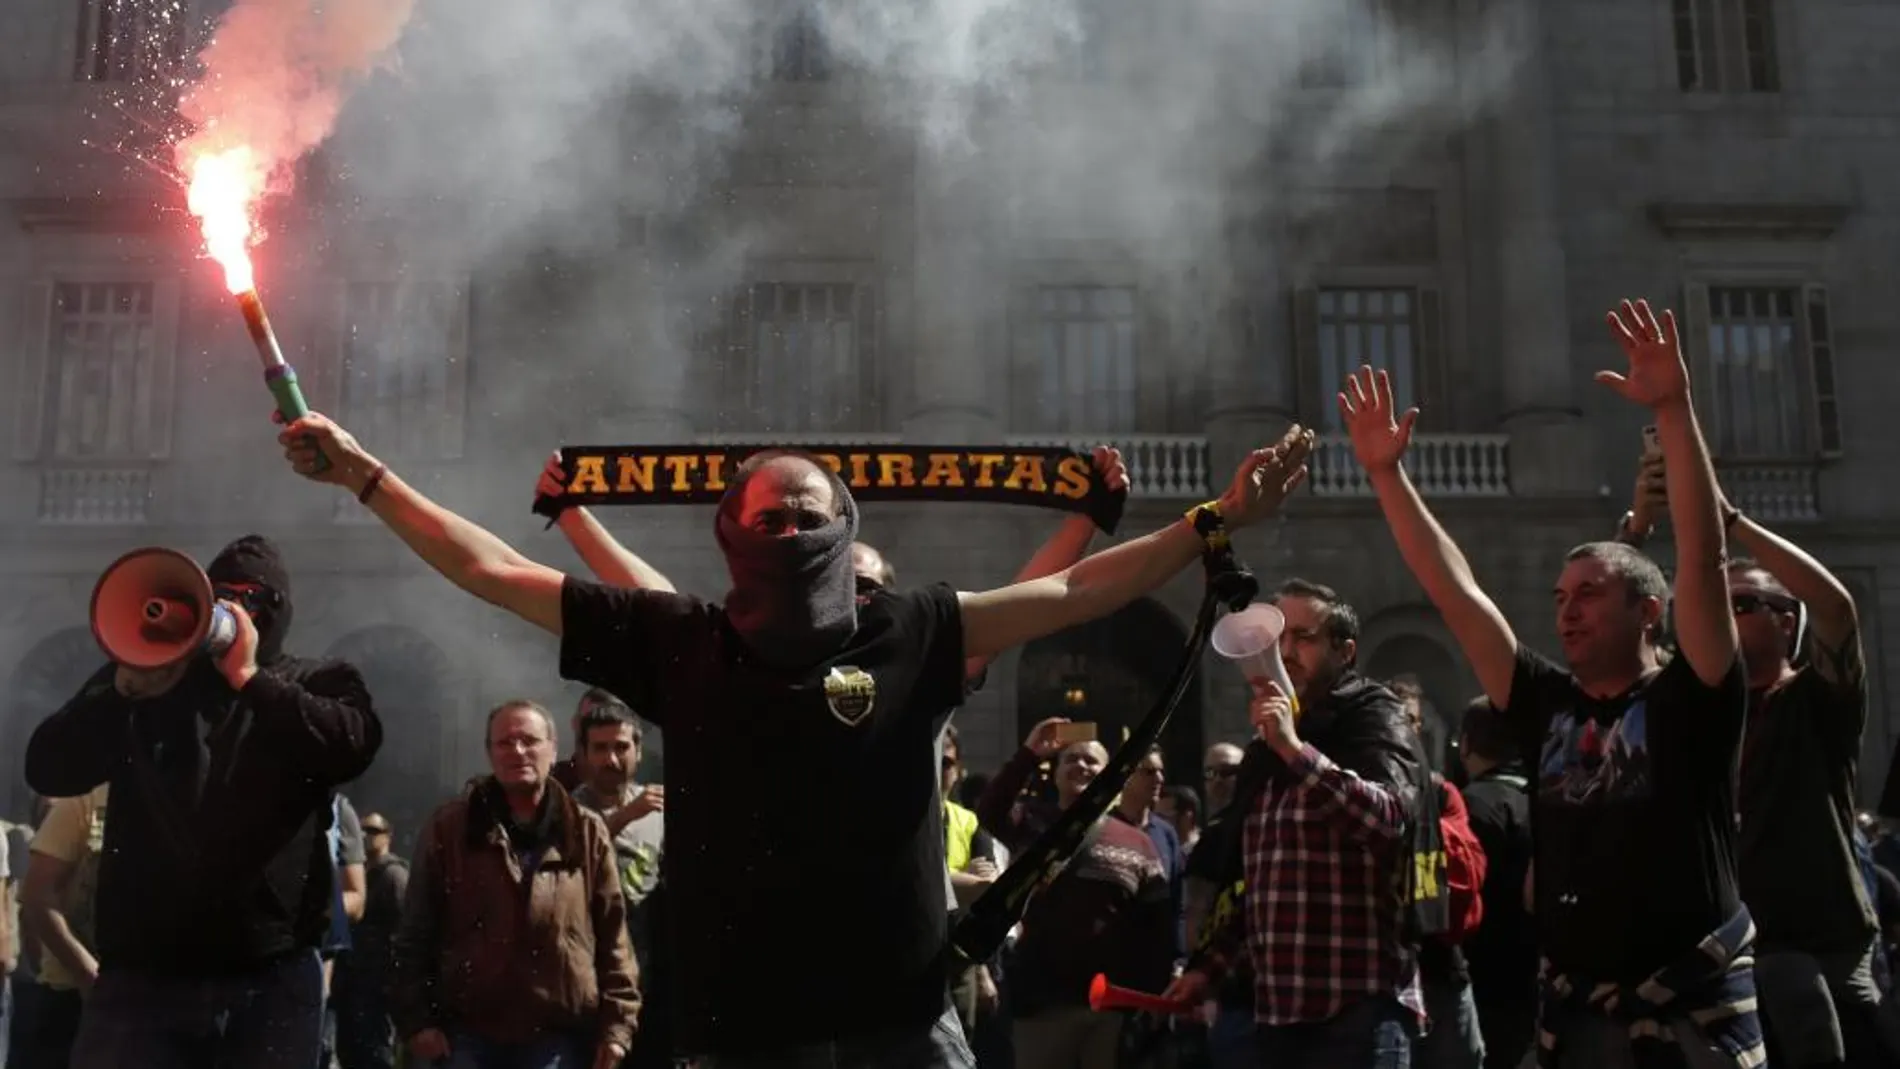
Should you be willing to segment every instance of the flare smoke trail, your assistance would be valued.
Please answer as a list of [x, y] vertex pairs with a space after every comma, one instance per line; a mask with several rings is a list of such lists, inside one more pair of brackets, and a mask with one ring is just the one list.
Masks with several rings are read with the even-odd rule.
[[[985, 381], [1009, 382], [1011, 285], [1033, 282], [1127, 285], [1158, 301], [1171, 331], [1142, 334], [1142, 380], [1167, 383], [1173, 401], [1207, 396], [1205, 321], [1234, 300], [1277, 300], [1276, 283], [1378, 219], [1328, 199], [1335, 188], [1435, 187], [1442, 205], [1461, 197], [1455, 180], [1410, 177], [1458, 172], [1450, 140], [1508, 89], [1522, 47], [1501, 15], [1454, 23], [1461, 11], [1507, 12], [1519, 6], [1348, 0], [636, 0], [424, 0], [416, 9], [388, 0], [237, 0], [202, 59], [206, 76], [185, 96], [185, 116], [201, 125], [180, 153], [252, 144], [279, 192], [293, 163], [319, 144], [328, 189], [307, 199], [321, 218], [326, 283], [349, 277], [475, 280], [480, 407], [468, 411], [469, 438], [491, 462], [444, 496], [546, 560], [572, 561], [525, 513], [540, 462], [558, 441], [639, 436], [648, 404], [705, 365], [696, 332], [723, 316], [734, 285], [749, 281], [870, 281], [878, 287], [895, 353], [905, 354], [923, 316], [899, 326], [907, 295], [983, 340]], [[502, 686], [553, 695], [551, 644], [495, 614], [468, 611], [429, 626], [455, 672], [479, 671]], [[698, 515], [646, 515], [628, 539], [686, 590], [715, 595], [724, 587]], [[409, 316], [380, 345], [383, 364], [440, 359], [431, 324]], [[919, 265], [952, 239], [987, 266], [969, 277], [923, 281]], [[389, 618], [380, 596], [333, 608], [338, 617]], [[928, 230], [914, 222], [916, 204], [948, 189]], [[893, 391], [889, 424], [897, 425], [913, 400]], [[1295, 245], [1281, 240], [1294, 223], [1320, 235]]]
[[238, 0], [221, 19], [211, 39], [196, 59], [200, 70], [181, 95], [177, 110], [191, 130], [178, 140], [174, 153], [180, 173], [192, 175], [194, 160], [236, 149], [248, 150], [249, 186], [254, 195], [287, 193], [294, 165], [330, 135], [342, 110], [348, 88], [368, 74], [395, 43], [411, 13], [412, 0]]

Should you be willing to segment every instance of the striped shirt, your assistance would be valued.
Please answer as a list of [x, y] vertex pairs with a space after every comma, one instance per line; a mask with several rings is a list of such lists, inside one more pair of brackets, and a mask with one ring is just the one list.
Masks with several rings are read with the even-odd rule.
[[1546, 960], [1543, 967], [1542, 1013], [1538, 1037], [1539, 1069], [1557, 1069], [1566, 1027], [1583, 1014], [1601, 1014], [1628, 1023], [1636, 1069], [1688, 1069], [1688, 1060], [1678, 1042], [1677, 1028], [1689, 1027], [1698, 1031], [1721, 1052], [1733, 1069], [1755, 1069], [1767, 1063], [1753, 974], [1755, 935], [1753, 919], [1744, 907], [1689, 951], [1640, 982], [1625, 986], [1587, 981], [1555, 972]]

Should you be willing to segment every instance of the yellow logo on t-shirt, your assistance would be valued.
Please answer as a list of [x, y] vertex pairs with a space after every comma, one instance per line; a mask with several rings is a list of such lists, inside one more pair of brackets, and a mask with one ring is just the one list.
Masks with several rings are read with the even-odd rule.
[[839, 666], [831, 669], [822, 683], [828, 705], [833, 715], [848, 726], [857, 726], [871, 711], [875, 703], [876, 683], [870, 673], [854, 666]]

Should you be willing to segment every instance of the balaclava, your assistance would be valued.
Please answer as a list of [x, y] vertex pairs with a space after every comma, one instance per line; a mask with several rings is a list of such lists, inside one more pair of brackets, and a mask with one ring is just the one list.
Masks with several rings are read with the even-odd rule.
[[269, 592], [251, 600], [253, 604], [248, 606], [259, 635], [257, 664], [264, 665], [279, 658], [292, 620], [291, 589], [288, 574], [278, 550], [269, 540], [259, 535], [248, 535], [234, 541], [218, 553], [205, 571], [213, 584], [255, 584]]
[[740, 524], [740, 510], [744, 487], [757, 468], [730, 484], [717, 511], [715, 536], [728, 564], [732, 587], [725, 600], [725, 615], [756, 658], [779, 669], [811, 668], [842, 648], [857, 629], [856, 582], [849, 551], [858, 534], [858, 513], [847, 486], [821, 463], [813, 461], [830, 483], [839, 516], [822, 528], [781, 536], [762, 534]]

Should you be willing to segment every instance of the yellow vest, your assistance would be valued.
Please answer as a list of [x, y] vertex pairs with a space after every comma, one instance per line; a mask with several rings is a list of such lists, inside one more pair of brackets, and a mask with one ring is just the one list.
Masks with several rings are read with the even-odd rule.
[[978, 829], [978, 819], [973, 811], [949, 800], [945, 800], [946, 861], [949, 869], [958, 872], [963, 871], [970, 863], [974, 836]]

